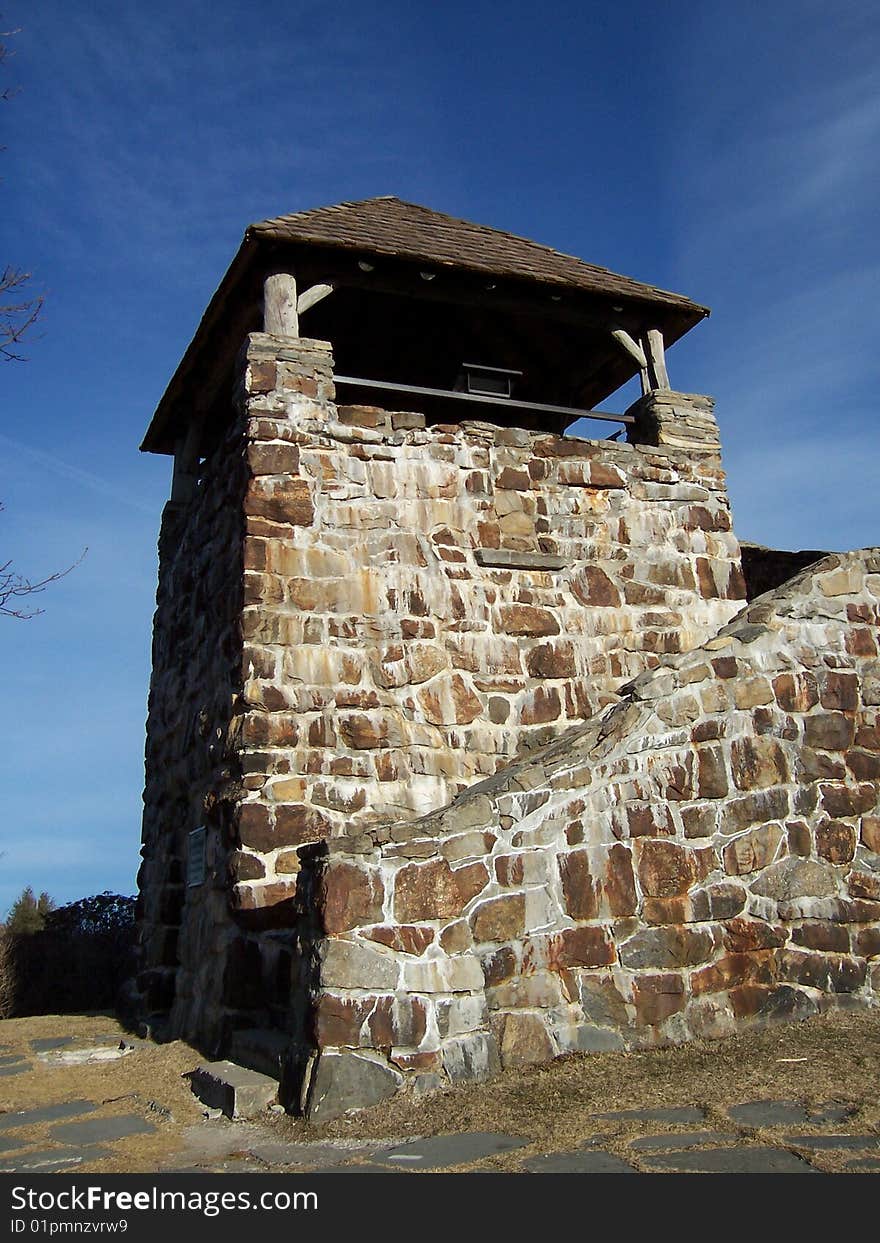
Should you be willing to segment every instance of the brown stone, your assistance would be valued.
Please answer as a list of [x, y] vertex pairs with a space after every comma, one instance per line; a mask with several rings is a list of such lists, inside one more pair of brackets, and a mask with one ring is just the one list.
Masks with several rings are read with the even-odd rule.
[[421, 1042], [426, 1032], [427, 1018], [425, 1004], [420, 997], [394, 995], [378, 997], [367, 1022], [371, 1046], [388, 1049], [393, 1046], [416, 1047]]
[[296, 475], [299, 469], [299, 446], [282, 443], [268, 443], [255, 442], [248, 446], [247, 454], [248, 464], [253, 475]]
[[461, 953], [468, 949], [472, 946], [473, 941], [469, 926], [466, 920], [460, 919], [446, 926], [440, 933], [440, 945], [446, 953], [452, 955]]
[[552, 969], [559, 970], [564, 968], [609, 966], [616, 961], [616, 953], [614, 943], [607, 928], [598, 926], [582, 926], [574, 928], [566, 929], [552, 939], [550, 950], [550, 964]]
[[875, 781], [880, 779], [880, 755], [874, 751], [870, 751], [859, 749], [854, 749], [847, 752], [845, 757], [847, 765], [858, 781]]
[[699, 798], [723, 798], [727, 794], [729, 787], [723, 749], [714, 745], [697, 748], [698, 773], [697, 778], [697, 793]]
[[302, 861], [298, 850], [293, 849], [279, 851], [275, 858], [275, 871], [279, 874], [297, 874], [301, 869], [302, 865]]
[[685, 834], [688, 839], [709, 837], [713, 836], [717, 827], [717, 810], [712, 806], [698, 806], [682, 807], [681, 816]]
[[852, 871], [847, 879], [847, 890], [852, 897], [873, 900], [880, 900], [880, 874], [872, 872], [858, 871]]
[[731, 799], [724, 802], [720, 810], [721, 831], [728, 836], [754, 825], [786, 819], [791, 811], [788, 792], [784, 789], [777, 788], [756, 792], [737, 799]]
[[264, 478], [251, 480], [245, 499], [245, 512], [248, 517], [264, 518], [277, 523], [300, 526], [312, 525], [314, 517], [314, 509], [307, 480], [297, 478], [287, 478], [279, 482], [269, 482]]
[[844, 817], [857, 816], [870, 812], [877, 802], [877, 788], [871, 784], [861, 784], [854, 788], [842, 785], [824, 783], [819, 786], [823, 810], [833, 817]]
[[530, 489], [532, 481], [528, 472], [524, 470], [516, 470], [510, 467], [504, 467], [495, 480], [495, 487], [502, 490], [513, 490], [526, 491]]
[[526, 657], [526, 668], [530, 677], [545, 679], [553, 679], [572, 678], [576, 676], [576, 665], [573, 645], [565, 642], [554, 644], [540, 644], [529, 652]]
[[468, 724], [482, 714], [482, 702], [471, 687], [460, 674], [456, 673], [448, 678], [437, 678], [418, 692], [418, 699], [427, 720], [434, 725]]
[[508, 946], [502, 946], [496, 950], [483, 956], [481, 962], [487, 989], [496, 986], [516, 976], [519, 969], [517, 960], [514, 950]]
[[880, 817], [874, 816], [863, 816], [860, 821], [860, 836], [863, 843], [869, 850], [875, 853], [880, 853]]
[[512, 941], [523, 935], [525, 927], [525, 895], [517, 893], [486, 901], [478, 906], [470, 917], [470, 924], [475, 943]]
[[477, 861], [454, 869], [453, 875], [463, 906], [465, 906], [485, 888], [489, 881], [489, 873], [487, 867], [483, 862]]
[[394, 918], [402, 923], [426, 920], [457, 918], [461, 913], [467, 900], [462, 894], [455, 875], [446, 859], [435, 859], [423, 864], [408, 864], [397, 873], [394, 891]]
[[867, 928], [859, 931], [856, 938], [856, 950], [859, 955], [866, 958], [877, 957], [880, 953], [880, 928]]
[[775, 950], [757, 950], [746, 953], [730, 953], [713, 964], [695, 971], [691, 976], [691, 989], [694, 996], [699, 996], [705, 993], [720, 992], [741, 984], [771, 984], [775, 978]]
[[280, 843], [276, 839], [269, 810], [263, 803], [247, 802], [239, 805], [237, 817], [238, 821], [238, 837], [241, 844], [259, 852], [264, 852], [272, 849]]
[[859, 699], [858, 676], [854, 673], [845, 673], [828, 671], [819, 675], [819, 691], [821, 706], [827, 710], [854, 711], [858, 708]]
[[542, 724], [557, 720], [560, 716], [561, 708], [559, 693], [555, 687], [538, 687], [529, 693], [523, 702], [520, 711], [520, 724], [526, 725]]
[[363, 935], [369, 939], [381, 943], [398, 952], [419, 956], [434, 940], [434, 930], [427, 926], [405, 925], [382, 925], [365, 930]]
[[790, 821], [786, 826], [789, 853], [795, 856], [808, 857], [812, 851], [812, 837], [809, 826], [802, 821]]
[[620, 593], [606, 573], [597, 566], [586, 565], [571, 579], [571, 591], [582, 604], [593, 607], [620, 607]]
[[346, 861], [332, 860], [325, 865], [320, 882], [318, 903], [322, 914], [325, 931], [332, 935], [366, 924], [377, 923], [382, 917], [384, 890], [381, 875], [374, 869], [366, 869]]
[[774, 678], [772, 684], [777, 703], [784, 711], [803, 713], [807, 712], [818, 703], [818, 692], [815, 677], [809, 673], [798, 674], [784, 673]]
[[783, 836], [781, 825], [770, 823], [748, 831], [735, 839], [724, 848], [723, 855], [725, 870], [729, 875], [744, 875], [766, 867], [773, 861]]
[[576, 850], [559, 856], [557, 861], [561, 880], [566, 912], [574, 919], [581, 921], [598, 917], [599, 907], [597, 889], [590, 867], [587, 850]]
[[823, 922], [808, 923], [794, 929], [792, 933], [792, 939], [794, 943], [808, 949], [825, 952], [850, 953], [850, 938], [848, 929], [844, 926]]
[[[524, 864], [522, 855], [501, 855], [495, 857], [494, 864], [495, 874], [499, 884], [505, 887], [520, 885], [524, 877]], [[560, 856], [560, 868], [566, 856]]]
[[852, 719], [836, 711], [804, 717], [804, 740], [807, 746], [828, 751], [844, 751], [851, 747], [854, 739], [855, 725]]
[[325, 991], [318, 997], [315, 1008], [315, 1039], [319, 1048], [338, 1046], [357, 1047], [361, 1042], [361, 1029], [374, 1003], [374, 998], [358, 998], [342, 997]]
[[676, 831], [671, 813], [666, 806], [655, 804], [647, 805], [627, 805], [626, 812], [629, 834], [631, 838], [647, 836], [671, 835]]
[[545, 609], [522, 604], [504, 605], [500, 611], [500, 625], [502, 630], [510, 635], [533, 636], [545, 636], [558, 634], [560, 627], [555, 617]]
[[784, 751], [778, 742], [770, 737], [735, 739], [731, 745], [731, 770], [734, 782], [740, 790], [761, 789], [786, 782], [789, 778], [788, 767]]
[[609, 847], [602, 887], [603, 898], [609, 914], [616, 917], [622, 917], [635, 914], [638, 902], [630, 850], [622, 844], [617, 843]]
[[315, 808], [303, 804], [277, 805], [275, 812], [275, 822], [276, 828], [275, 845], [293, 846], [322, 840], [329, 835], [332, 829], [332, 822]]
[[639, 1024], [656, 1025], [684, 1008], [686, 1000], [683, 980], [680, 975], [672, 973], [659, 975], [638, 977], [633, 984], [633, 998]]
[[846, 770], [844, 764], [835, 756], [805, 746], [801, 748], [798, 757], [799, 776], [802, 781], [811, 782], [822, 780], [843, 780], [846, 776]]
[[784, 945], [788, 939], [788, 933], [785, 928], [771, 925], [760, 920], [744, 918], [733, 918], [727, 922], [723, 932], [723, 942], [725, 949], [734, 954], [752, 951], [776, 948]]
[[650, 839], [640, 839], [638, 843], [639, 858], [638, 873], [643, 892], [652, 897], [667, 898], [685, 894], [698, 878], [704, 876], [711, 865], [710, 856], [714, 858], [714, 851], [691, 849], [666, 840]]
[[235, 851], [229, 858], [229, 873], [233, 884], [238, 882], [264, 878], [265, 870], [263, 863], [259, 857], [242, 851]]

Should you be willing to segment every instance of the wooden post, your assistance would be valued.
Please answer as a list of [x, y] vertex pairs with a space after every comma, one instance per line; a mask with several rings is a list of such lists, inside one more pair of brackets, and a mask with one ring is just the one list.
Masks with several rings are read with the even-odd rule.
[[264, 331], [271, 335], [291, 337], [299, 337], [299, 326], [297, 308], [297, 292], [296, 281], [293, 275], [286, 273], [276, 273], [267, 277], [264, 283]]
[[636, 361], [639, 367], [642, 394], [649, 392], [651, 388], [647, 357], [643, 348], [628, 332], [621, 328], [611, 327], [611, 334], [622, 348]]
[[330, 294], [334, 291], [334, 285], [331, 283], [320, 283], [312, 286], [299, 295], [297, 302], [297, 312], [299, 316]]
[[650, 329], [647, 333], [647, 350], [653, 382], [652, 388], [656, 390], [671, 390], [665, 362], [665, 354], [663, 336], [661, 331], [657, 329]]

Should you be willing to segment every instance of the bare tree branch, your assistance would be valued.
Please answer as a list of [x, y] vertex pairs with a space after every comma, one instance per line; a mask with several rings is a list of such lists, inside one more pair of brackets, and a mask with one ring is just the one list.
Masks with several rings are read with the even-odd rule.
[[[62, 579], [81, 563], [89, 549], [85, 548], [78, 559], [64, 570], [52, 573], [41, 580], [31, 580], [16, 571], [11, 560], [0, 565], [0, 616], [6, 616], [24, 620], [30, 619], [43, 613], [43, 609], [20, 605], [18, 603], [44, 591], [49, 585]], [[0, 502], [0, 512], [5, 507]]]

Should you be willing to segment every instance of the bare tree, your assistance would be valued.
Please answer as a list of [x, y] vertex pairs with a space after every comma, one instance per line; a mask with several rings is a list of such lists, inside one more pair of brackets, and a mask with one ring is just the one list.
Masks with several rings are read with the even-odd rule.
[[[5, 361], [23, 361], [24, 356], [17, 350], [23, 337], [34, 325], [42, 308], [45, 297], [41, 294], [34, 294], [29, 287], [33, 275], [29, 272], [7, 265], [0, 275], [0, 356]], [[4, 41], [18, 31], [0, 32], [0, 65], [12, 54]], [[16, 93], [11, 87], [0, 88], [0, 100], [7, 101]]]
[[[53, 573], [40, 580], [32, 580], [17, 572], [14, 568], [11, 560], [0, 565], [0, 615], [25, 620], [40, 614], [45, 610], [18, 603], [45, 590], [47, 586], [63, 578], [80, 564], [87, 550], [84, 550], [79, 559], [64, 570]], [[0, 501], [0, 513], [5, 508]]]
[[[44, 299], [42, 294], [31, 295], [28, 286], [32, 278], [30, 273], [7, 265], [0, 275], [0, 357], [5, 361], [23, 361], [24, 357], [17, 348], [22, 339], [38, 318]], [[21, 619], [29, 619], [44, 611], [21, 603], [65, 576], [82, 561], [82, 555], [78, 561], [64, 570], [51, 574], [40, 580], [32, 580], [16, 571], [11, 560], [0, 564], [0, 615]], [[11, 54], [4, 40], [17, 31], [0, 32], [0, 64], [6, 61]], [[13, 88], [0, 88], [0, 101], [7, 102], [15, 93]], [[0, 512], [4, 508], [0, 501]]]

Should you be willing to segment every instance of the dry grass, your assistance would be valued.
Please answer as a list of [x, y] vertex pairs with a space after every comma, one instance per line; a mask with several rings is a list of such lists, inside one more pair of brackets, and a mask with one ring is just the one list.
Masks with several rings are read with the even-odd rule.
[[[591, 1114], [610, 1111], [676, 1106], [702, 1106], [708, 1113], [704, 1129], [735, 1130], [723, 1111], [731, 1105], [760, 1098], [791, 1099], [812, 1107], [834, 1101], [854, 1107], [851, 1120], [824, 1131], [862, 1133], [880, 1127], [880, 1015], [835, 1013], [801, 1023], [750, 1032], [725, 1039], [626, 1054], [613, 1053], [573, 1056], [545, 1066], [506, 1072], [488, 1084], [471, 1086], [413, 1101], [403, 1096], [369, 1112], [316, 1127], [281, 1116], [272, 1125], [292, 1138], [416, 1136], [468, 1130], [497, 1131], [529, 1138], [531, 1148], [484, 1161], [484, 1168], [514, 1169], [525, 1154], [574, 1148], [600, 1134], [606, 1147], [622, 1156], [630, 1139], [637, 1135], [671, 1129], [661, 1125], [596, 1121]], [[825, 1152], [814, 1161], [827, 1169], [840, 1168], [854, 1154]], [[752, 1132], [757, 1138], [776, 1143], [792, 1131], [815, 1131], [811, 1126]]]
[[[372, 1110], [317, 1127], [282, 1115], [265, 1115], [265, 1124], [277, 1138], [295, 1140], [397, 1138], [471, 1130], [499, 1131], [529, 1139], [529, 1147], [481, 1162], [482, 1168], [515, 1169], [525, 1155], [571, 1148], [598, 1136], [607, 1149], [633, 1160], [627, 1145], [635, 1135], [670, 1129], [661, 1125], [596, 1121], [591, 1114], [615, 1110], [698, 1105], [707, 1111], [706, 1129], [732, 1130], [724, 1111], [731, 1105], [758, 1098], [792, 1099], [813, 1107], [835, 1100], [854, 1108], [849, 1121], [823, 1130], [855, 1133], [880, 1132], [880, 1015], [836, 1013], [802, 1023], [745, 1033], [728, 1039], [635, 1053], [574, 1056], [545, 1066], [505, 1072], [489, 1084], [469, 1086], [417, 1100], [401, 1097]], [[99, 1115], [139, 1113], [155, 1124], [156, 1132], [116, 1143], [114, 1158], [82, 1168], [111, 1172], [150, 1172], [181, 1147], [183, 1128], [202, 1119], [202, 1110], [183, 1076], [204, 1059], [185, 1043], [140, 1047], [135, 1054], [110, 1063], [55, 1067], [36, 1061], [28, 1042], [34, 1038], [72, 1034], [80, 1045], [123, 1029], [108, 1015], [86, 1016], [50, 1016], [0, 1021], [0, 1043], [32, 1060], [33, 1070], [0, 1080], [0, 1110], [13, 1111], [82, 1097], [103, 1103]], [[842, 1168], [853, 1152], [815, 1154], [814, 1163], [828, 1170]], [[751, 1132], [758, 1139], [778, 1145], [792, 1131], [817, 1130], [807, 1126]], [[23, 1128], [16, 1133], [23, 1139], [45, 1139], [45, 1128]]]
[[[153, 1134], [131, 1137], [115, 1144], [115, 1157], [83, 1168], [112, 1172], [147, 1172], [154, 1170], [162, 1158], [181, 1147], [182, 1128], [202, 1119], [203, 1108], [190, 1091], [188, 1080], [181, 1077], [205, 1059], [184, 1042], [139, 1047], [135, 1053], [111, 1062], [77, 1065], [53, 1065], [39, 1061], [28, 1043], [33, 1039], [73, 1035], [77, 1045], [88, 1045], [90, 1040], [111, 1035], [131, 1039], [114, 1018], [106, 1015], [63, 1015], [13, 1019], [0, 1022], [0, 1044], [8, 1047], [3, 1054], [20, 1053], [30, 1060], [33, 1068], [15, 1076], [0, 1078], [0, 1112], [13, 1112], [58, 1102], [86, 1099], [100, 1103], [103, 1108], [88, 1117], [138, 1114], [148, 1119], [156, 1128]], [[46, 1137], [45, 1125], [16, 1129], [16, 1137], [36, 1142]]]

